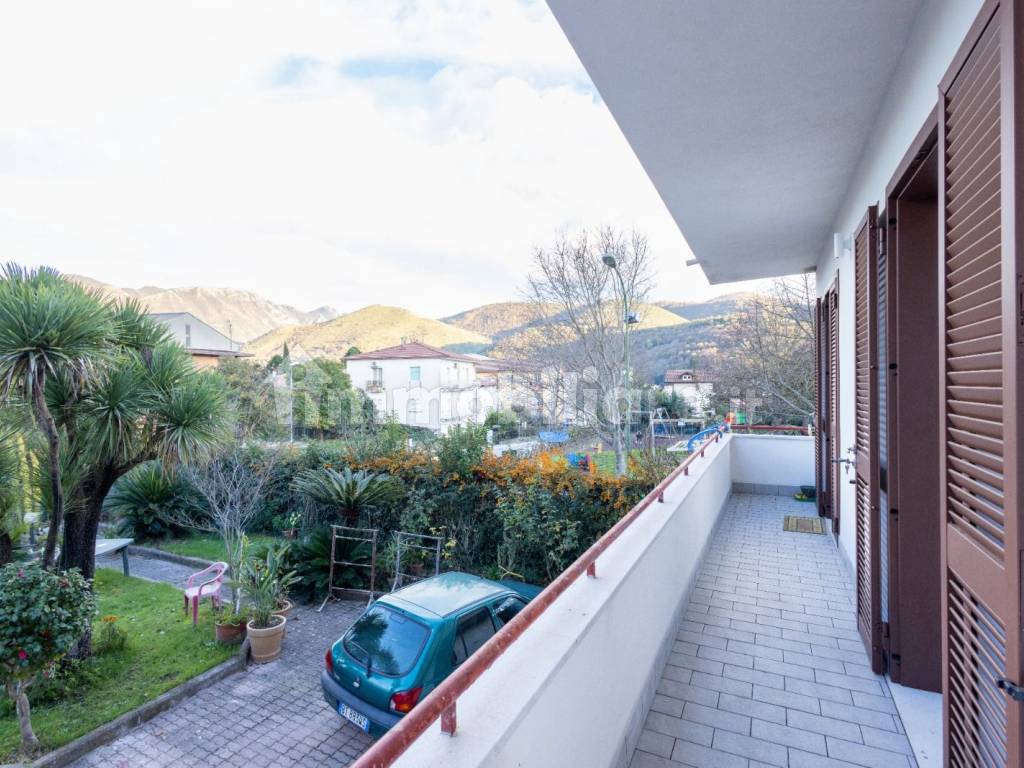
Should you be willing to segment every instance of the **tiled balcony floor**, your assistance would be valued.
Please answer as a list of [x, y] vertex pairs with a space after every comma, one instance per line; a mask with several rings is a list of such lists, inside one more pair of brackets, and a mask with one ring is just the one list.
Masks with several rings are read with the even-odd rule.
[[855, 625], [853, 586], [830, 535], [785, 533], [781, 527], [785, 514], [814, 516], [815, 506], [780, 496], [733, 494], [709, 551], [662, 677], [630, 768], [761, 768], [765, 766], [793, 768], [865, 766], [881, 768], [903, 768], [917, 765], [884, 678], [873, 674]]

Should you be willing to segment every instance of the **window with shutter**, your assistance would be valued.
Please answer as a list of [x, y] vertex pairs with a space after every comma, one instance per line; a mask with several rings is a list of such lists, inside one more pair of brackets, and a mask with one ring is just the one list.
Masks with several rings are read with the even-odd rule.
[[877, 230], [877, 206], [871, 206], [854, 237], [855, 321], [854, 331], [855, 353], [855, 427], [856, 589], [858, 628], [876, 673], [882, 670], [881, 630], [878, 581], [879, 573], [877, 455], [878, 420], [877, 411], [877, 273], [878, 269]]
[[1023, 183], [1021, 167], [1013, 165], [1024, 144], [1020, 122], [1024, 85], [1021, 81], [1024, 4], [1021, 0], [987, 3], [940, 87], [941, 268], [942, 280], [942, 425], [944, 618], [944, 708], [947, 760], [954, 766], [1019, 766], [1022, 762], [1022, 704], [1006, 692], [1021, 683], [1021, 549], [1018, 440], [1021, 427], [1019, 367], [1021, 357], [1018, 284], [1022, 216], [1017, 196]]

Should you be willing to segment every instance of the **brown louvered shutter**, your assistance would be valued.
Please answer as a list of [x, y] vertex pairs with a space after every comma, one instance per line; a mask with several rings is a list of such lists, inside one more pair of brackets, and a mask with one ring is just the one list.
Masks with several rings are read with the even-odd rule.
[[815, 447], [815, 468], [817, 509], [819, 516], [827, 515], [827, 472], [828, 462], [826, 437], [823, 433], [827, 428], [827, 400], [825, 396], [827, 368], [827, 343], [825, 335], [827, 325], [823, 317], [826, 306], [826, 302], [819, 298], [816, 302], [815, 313], [815, 421], [814, 425]]
[[828, 300], [827, 316], [828, 356], [827, 394], [828, 400], [829, 482], [828, 510], [833, 520], [833, 534], [838, 535], [840, 530], [841, 502], [840, 484], [842, 480], [842, 466], [839, 461], [841, 457], [840, 439], [839, 380], [840, 373], [839, 360], [839, 293], [838, 276], [827, 294]]
[[942, 407], [943, 613], [943, 681], [947, 764], [953, 766], [1020, 766], [1022, 762], [1022, 704], [1000, 688], [1022, 684], [1021, 635], [1021, 534], [1019, 433], [1021, 429], [1020, 384], [1019, 280], [1022, 225], [1020, 206], [1021, 166], [1011, 162], [1024, 148], [1020, 133], [1021, 71], [1022, 0], [987, 3], [940, 88], [940, 129], [942, 324]]
[[854, 241], [855, 301], [855, 418], [856, 592], [857, 624], [875, 672], [882, 670], [881, 630], [878, 587], [879, 566], [878, 528], [877, 445], [878, 434], [877, 420], [877, 206], [871, 206], [856, 233]]

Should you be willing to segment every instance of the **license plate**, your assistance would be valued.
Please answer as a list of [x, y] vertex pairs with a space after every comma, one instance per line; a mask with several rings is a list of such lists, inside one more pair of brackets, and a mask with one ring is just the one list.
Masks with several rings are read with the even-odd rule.
[[338, 710], [339, 714], [366, 732], [369, 732], [369, 722], [368, 718], [350, 707], [343, 703], [338, 703]]

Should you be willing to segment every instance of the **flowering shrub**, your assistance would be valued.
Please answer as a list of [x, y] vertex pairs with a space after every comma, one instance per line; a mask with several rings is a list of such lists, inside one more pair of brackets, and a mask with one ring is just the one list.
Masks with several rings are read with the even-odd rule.
[[49, 672], [57, 661], [75, 646], [89, 627], [96, 610], [94, 597], [87, 582], [75, 571], [57, 574], [43, 569], [36, 564], [21, 566], [12, 563], [0, 570], [0, 666], [6, 690], [15, 703], [22, 735], [22, 750], [28, 754], [39, 746], [31, 727], [29, 703], [25, 690], [44, 673]]

